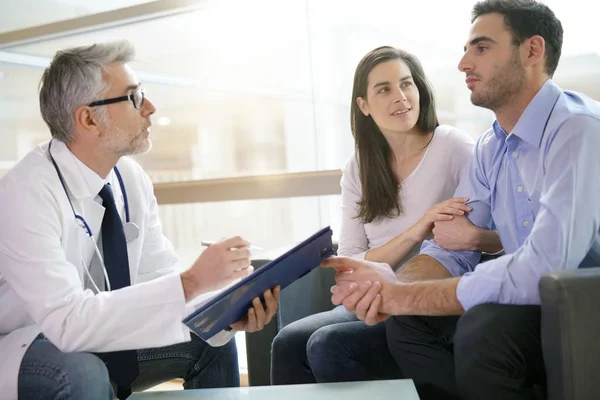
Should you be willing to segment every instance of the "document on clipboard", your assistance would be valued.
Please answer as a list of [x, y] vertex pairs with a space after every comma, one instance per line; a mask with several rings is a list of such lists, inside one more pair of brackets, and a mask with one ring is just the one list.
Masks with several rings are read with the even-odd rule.
[[252, 303], [252, 298], [261, 297], [265, 290], [273, 288], [278, 285], [283, 289], [295, 281], [319, 266], [321, 261], [334, 254], [331, 228], [327, 226], [287, 252], [270, 262], [229, 288], [225, 290], [187, 316], [182, 322], [193, 332], [205, 340], [210, 338], [245, 316]]

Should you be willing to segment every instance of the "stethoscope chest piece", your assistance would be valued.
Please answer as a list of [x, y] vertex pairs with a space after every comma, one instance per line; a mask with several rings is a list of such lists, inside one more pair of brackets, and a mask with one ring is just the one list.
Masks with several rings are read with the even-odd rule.
[[129, 243], [133, 241], [139, 237], [139, 228], [135, 223], [131, 222], [127, 222], [123, 225], [124, 235], [127, 243]]

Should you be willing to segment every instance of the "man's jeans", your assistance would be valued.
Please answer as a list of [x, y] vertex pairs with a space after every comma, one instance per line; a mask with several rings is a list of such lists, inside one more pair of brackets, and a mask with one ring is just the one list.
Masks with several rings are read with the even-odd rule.
[[[18, 382], [18, 398], [29, 399], [113, 399], [114, 395], [106, 367], [101, 358], [102, 354], [82, 353], [63, 353], [47, 340], [42, 338], [37, 338], [26, 352], [20, 367]], [[236, 344], [234, 340], [222, 347], [212, 347], [192, 333], [192, 341], [160, 348], [138, 350], [139, 374], [132, 386], [132, 391], [140, 391], [175, 378], [184, 378], [184, 389], [227, 387], [235, 387], [240, 385]]]

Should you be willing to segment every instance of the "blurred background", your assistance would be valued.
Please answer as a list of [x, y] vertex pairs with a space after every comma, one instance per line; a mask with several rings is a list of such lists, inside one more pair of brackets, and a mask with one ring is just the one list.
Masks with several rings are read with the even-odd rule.
[[[240, 234], [266, 251], [256, 257], [274, 257], [321, 228], [330, 224], [337, 239], [340, 217], [339, 179], [341, 169], [353, 148], [349, 119], [353, 73], [360, 57], [377, 46], [390, 45], [412, 52], [420, 58], [435, 89], [441, 122], [459, 127], [478, 138], [494, 120], [491, 112], [471, 106], [463, 75], [456, 69], [470, 25], [471, 0], [423, 0], [419, 2], [376, 0], [167, 0], [149, 2], [136, 0], [1, 0], [0, 5], [0, 176], [37, 144], [51, 137], [40, 115], [37, 93], [40, 76], [57, 49], [117, 39], [131, 40], [137, 50], [137, 61], [132, 65], [157, 108], [152, 127], [153, 150], [137, 158], [156, 185], [164, 229], [186, 267], [201, 253], [200, 241]], [[554, 80], [564, 88], [579, 91], [600, 100], [600, 45], [594, 33], [596, 14], [583, 11], [588, 3], [583, 0], [547, 0], [565, 28], [563, 54]], [[239, 336], [240, 364], [245, 369], [243, 336]], [[184, 196], [183, 189], [193, 192], [191, 197]]]

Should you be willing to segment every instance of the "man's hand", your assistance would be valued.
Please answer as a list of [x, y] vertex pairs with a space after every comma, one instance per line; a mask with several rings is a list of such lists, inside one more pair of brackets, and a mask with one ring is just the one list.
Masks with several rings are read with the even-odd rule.
[[394, 273], [388, 264], [372, 262], [344, 257], [330, 257], [322, 262], [322, 266], [334, 268], [338, 271], [336, 275], [336, 285], [331, 288], [333, 305], [343, 304], [346, 309], [356, 314], [358, 318], [370, 325], [374, 325], [390, 317], [393, 300], [393, 289], [398, 282]]
[[222, 240], [206, 248], [204, 251], [189, 269], [181, 274], [181, 278], [186, 301], [188, 301], [200, 294], [219, 289], [237, 279], [243, 278], [253, 272], [253, 268], [250, 264], [251, 252], [249, 248], [250, 243], [238, 236]]
[[391, 315], [459, 315], [464, 312], [464, 308], [458, 300], [456, 292], [460, 278], [436, 279], [408, 282], [398, 281], [394, 273], [388, 265], [343, 257], [331, 257], [321, 262], [322, 266], [338, 269], [336, 276], [336, 284], [331, 290], [333, 294], [332, 299], [333, 304], [341, 304], [367, 323], [373, 325], [386, 319]]
[[231, 328], [238, 331], [255, 332], [262, 330], [272, 319], [276, 312], [278, 299], [280, 294], [280, 286], [276, 286], [273, 290], [266, 290], [263, 294], [266, 306], [266, 310], [265, 310], [259, 297], [255, 297], [252, 302], [253, 307], [249, 309], [246, 317], [231, 325]]
[[[380, 312], [382, 297], [380, 293], [381, 288], [381, 284], [377, 282], [372, 283], [368, 281], [349, 291], [342, 303], [346, 309], [355, 313], [358, 319], [362, 320], [368, 325], [373, 326], [389, 318], [391, 315]], [[340, 287], [334, 285], [331, 289], [333, 296], [340, 295]]]

